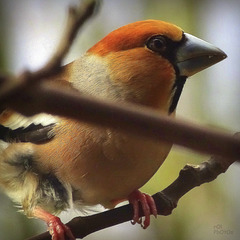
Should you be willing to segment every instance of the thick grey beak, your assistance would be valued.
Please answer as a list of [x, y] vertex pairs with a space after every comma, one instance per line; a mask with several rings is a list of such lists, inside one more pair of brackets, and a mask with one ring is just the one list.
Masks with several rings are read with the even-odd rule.
[[188, 77], [194, 75], [194, 74], [219, 62], [226, 58], [227, 56], [223, 51], [209, 43], [202, 40], [189, 34], [185, 33], [185, 41], [179, 48], [177, 52], [176, 59], [176, 63], [178, 67], [180, 74], [180, 76], [184, 76]]

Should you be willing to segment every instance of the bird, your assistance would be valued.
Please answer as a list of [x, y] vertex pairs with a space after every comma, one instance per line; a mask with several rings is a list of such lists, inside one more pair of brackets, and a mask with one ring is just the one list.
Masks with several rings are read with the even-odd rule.
[[[0, 117], [0, 189], [8, 195], [21, 209], [27, 217], [37, 218], [46, 222], [50, 233], [53, 240], [75, 239], [70, 229], [56, 216], [63, 211], [73, 207], [78, 209], [99, 204], [107, 208], [113, 208], [119, 203], [127, 200], [132, 204], [134, 211], [132, 223], [140, 223], [144, 229], [150, 225], [150, 215], [157, 216], [156, 204], [151, 196], [139, 190], [156, 172], [169, 154], [172, 144], [137, 136], [130, 133], [54, 115], [41, 113], [31, 117], [27, 117], [8, 108], [2, 108]], [[183, 31], [180, 27], [164, 21], [151, 19], [134, 22], [114, 30], [94, 45], [78, 59], [62, 67], [57, 75], [52, 77], [51, 81], [64, 82], [60, 86], [73, 89], [81, 94], [118, 103], [123, 105], [128, 103], [133, 104], [137, 107], [148, 107], [170, 118], [174, 118], [181, 93], [187, 78], [212, 65], [225, 59], [227, 55], [220, 49], [209, 43]], [[139, 202], [144, 213], [144, 222], [139, 215]]]

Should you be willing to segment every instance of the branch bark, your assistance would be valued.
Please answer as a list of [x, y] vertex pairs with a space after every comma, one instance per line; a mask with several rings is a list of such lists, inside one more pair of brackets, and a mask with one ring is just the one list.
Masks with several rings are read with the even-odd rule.
[[67, 116], [79, 120], [95, 124], [104, 127], [109, 127], [130, 133], [151, 138], [155, 140], [169, 142], [198, 151], [208, 154], [222, 156], [226, 158], [239, 159], [240, 153], [240, 139], [235, 138], [230, 135], [198, 126], [178, 120], [172, 119], [148, 108], [141, 107], [129, 104], [120, 105], [91, 97], [84, 96], [77, 92], [70, 89], [61, 89], [56, 86], [50, 85], [46, 82], [41, 82], [34, 91], [27, 89], [21, 95], [15, 96], [9, 104], [10, 107], [26, 115], [30, 115], [42, 112], [63, 116]]
[[[181, 170], [177, 179], [170, 185], [162, 191], [152, 195], [157, 205], [158, 215], [162, 215], [166, 216], [171, 214], [174, 208], [176, 208], [179, 201], [184, 195], [192, 189], [205, 183], [210, 182], [217, 178], [218, 175], [225, 172], [228, 168], [233, 162], [231, 159], [227, 158], [215, 157], [211, 157], [208, 161], [204, 162], [199, 165], [187, 165]], [[80, 217], [76, 217], [66, 224], [72, 231], [72, 232], [76, 238], [81, 238], [81, 239], [94, 232], [131, 220], [133, 215], [133, 207], [129, 204], [124, 206], [117, 208], [101, 213], [89, 216]], [[47, 232], [30, 238], [27, 240], [51, 240], [51, 235]], [[141, 216], [144, 216], [140, 204]], [[236, 136], [240, 137], [240, 132]]]

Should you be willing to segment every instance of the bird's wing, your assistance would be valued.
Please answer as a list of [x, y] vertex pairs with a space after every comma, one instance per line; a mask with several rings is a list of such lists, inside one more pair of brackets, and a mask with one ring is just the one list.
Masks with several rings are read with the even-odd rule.
[[34, 116], [30, 117], [26, 117], [16, 112], [6, 109], [1, 112], [0, 117], [0, 140], [6, 143], [15, 142], [25, 142], [40, 143], [51, 139], [54, 135], [52, 130], [54, 126], [58, 121], [58, 118], [49, 114], [38, 114]]
[[[9, 143], [16, 142], [24, 142], [41, 143], [50, 140], [54, 135], [53, 127], [59, 122], [59, 118], [55, 116], [48, 114], [43, 113], [35, 115], [31, 117], [27, 117], [21, 114], [16, 112], [9, 109], [5, 109], [0, 107], [0, 148], [1, 150], [1, 145], [4, 146]], [[61, 71], [53, 78], [49, 82], [49, 84], [53, 83], [58, 85], [59, 88], [63, 88], [67, 89], [72, 87], [71, 83], [67, 80], [69, 79], [68, 74], [68, 68], [71, 67], [71, 63], [61, 68]]]

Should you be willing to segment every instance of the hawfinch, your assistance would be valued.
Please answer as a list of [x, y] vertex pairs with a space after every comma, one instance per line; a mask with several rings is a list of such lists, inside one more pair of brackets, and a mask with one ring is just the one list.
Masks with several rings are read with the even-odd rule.
[[[142, 205], [145, 217], [143, 224], [144, 229], [150, 224], [150, 214], [157, 215], [156, 206], [151, 196], [141, 193], [138, 189], [150, 179], [162, 164], [171, 149], [171, 144], [136, 136], [131, 134], [62, 117], [54, 116], [42, 113], [28, 118], [10, 109], [3, 109], [0, 114], [0, 187], [13, 201], [19, 205], [27, 216], [41, 219], [47, 223], [53, 240], [64, 240], [66, 235], [71, 240], [75, 239], [69, 228], [60, 221], [55, 215], [73, 206], [79, 209], [83, 206], [90, 206], [100, 204], [106, 208], [112, 208], [120, 202], [127, 200], [133, 204], [134, 212], [133, 223], [141, 222], [138, 211], [138, 202]], [[185, 32], [180, 28], [172, 24], [157, 20], [147, 20], [129, 24], [110, 33], [87, 51], [82, 57], [63, 67], [58, 74], [52, 81], [64, 80], [66, 86], [87, 95], [104, 99], [122, 104], [128, 102], [158, 110], [160, 114], [174, 118], [179, 98], [186, 80], [190, 76], [222, 60], [227, 56], [224, 52], [210, 44]]]

